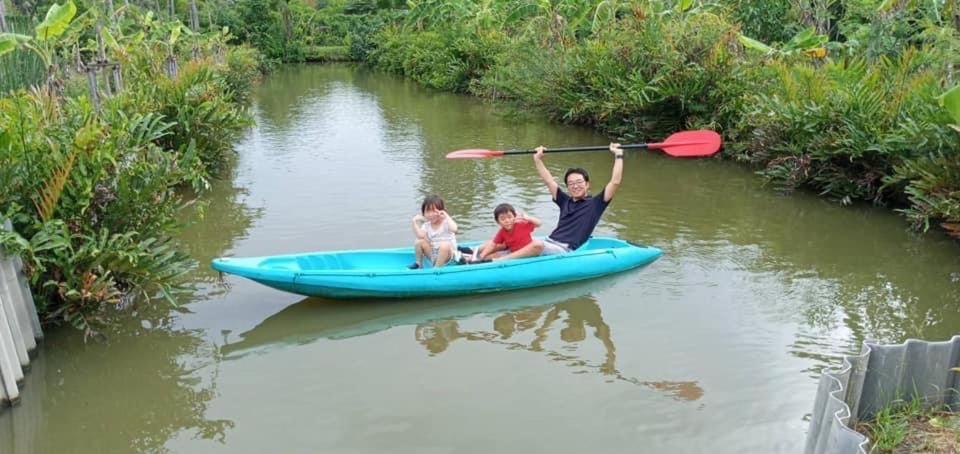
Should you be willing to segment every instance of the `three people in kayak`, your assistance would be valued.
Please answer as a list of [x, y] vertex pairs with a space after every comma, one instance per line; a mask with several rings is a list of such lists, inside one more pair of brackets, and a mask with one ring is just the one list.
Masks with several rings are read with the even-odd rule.
[[421, 206], [421, 213], [412, 218], [412, 227], [417, 238], [415, 242], [415, 263], [408, 268], [417, 269], [422, 267], [424, 258], [428, 258], [436, 268], [454, 262], [473, 262], [558, 254], [575, 250], [588, 240], [604, 212], [616, 193], [621, 183], [623, 168], [623, 151], [619, 143], [610, 143], [609, 150], [615, 156], [611, 178], [602, 191], [594, 195], [589, 194], [590, 181], [588, 172], [582, 168], [569, 168], [564, 175], [564, 184], [569, 194], [561, 188], [543, 162], [543, 158], [548, 149], [542, 146], [537, 147], [533, 159], [538, 173], [550, 192], [552, 199], [560, 209], [557, 226], [544, 241], [532, 238], [532, 231], [541, 225], [540, 219], [516, 211], [511, 205], [504, 203], [497, 206], [494, 211], [494, 217], [500, 228], [494, 238], [484, 243], [476, 252], [468, 250], [473, 255], [470, 260], [461, 259], [462, 248], [458, 248], [456, 240], [457, 224], [445, 210], [443, 201], [439, 196], [433, 195], [426, 197]]
[[558, 254], [575, 250], [589, 239], [602, 214], [616, 193], [621, 183], [623, 167], [623, 151], [619, 143], [610, 143], [609, 150], [615, 156], [611, 178], [603, 190], [595, 195], [589, 194], [590, 184], [588, 171], [581, 168], [570, 168], [565, 172], [564, 183], [569, 194], [561, 188], [543, 162], [543, 155], [549, 150], [543, 146], [537, 147], [533, 159], [539, 175], [549, 189], [552, 199], [560, 209], [557, 226], [544, 241], [543, 255]]

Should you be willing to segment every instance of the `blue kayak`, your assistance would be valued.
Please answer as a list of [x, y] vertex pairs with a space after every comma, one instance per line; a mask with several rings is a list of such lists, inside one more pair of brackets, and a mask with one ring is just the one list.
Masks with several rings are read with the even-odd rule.
[[212, 267], [218, 271], [247, 278], [267, 286], [301, 295], [334, 298], [361, 298], [368, 297], [397, 298], [451, 295], [490, 292], [545, 286], [593, 278], [620, 272], [649, 264], [663, 254], [659, 248], [635, 244], [614, 238], [593, 237], [575, 251], [563, 254], [463, 265], [450, 265], [438, 268], [406, 269], [414, 260], [413, 248], [380, 249], [324, 252], [245, 258], [221, 258], [213, 260]]

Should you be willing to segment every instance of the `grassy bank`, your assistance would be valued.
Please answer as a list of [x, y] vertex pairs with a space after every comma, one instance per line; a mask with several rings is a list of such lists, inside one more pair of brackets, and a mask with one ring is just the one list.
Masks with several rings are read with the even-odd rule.
[[898, 403], [883, 409], [870, 421], [861, 423], [855, 428], [871, 440], [871, 452], [880, 454], [897, 453], [905, 454], [936, 453], [953, 453], [960, 452], [960, 415], [935, 408], [926, 408], [918, 401]]

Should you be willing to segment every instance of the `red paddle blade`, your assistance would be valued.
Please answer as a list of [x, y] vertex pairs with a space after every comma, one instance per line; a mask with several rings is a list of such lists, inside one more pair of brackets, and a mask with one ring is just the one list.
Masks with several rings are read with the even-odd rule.
[[504, 151], [500, 150], [476, 149], [464, 149], [451, 152], [446, 155], [446, 159], [466, 159], [489, 158], [499, 157], [504, 155]]
[[722, 142], [722, 138], [718, 133], [708, 130], [696, 130], [679, 132], [671, 135], [661, 143], [652, 143], [647, 146], [651, 149], [659, 149], [663, 150], [665, 154], [675, 157], [704, 157], [711, 156], [719, 151]]

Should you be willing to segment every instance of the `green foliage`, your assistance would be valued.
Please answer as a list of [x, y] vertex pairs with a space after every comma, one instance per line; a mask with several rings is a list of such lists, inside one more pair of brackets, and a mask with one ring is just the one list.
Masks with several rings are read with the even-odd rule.
[[349, 47], [345, 46], [313, 46], [306, 51], [306, 60], [314, 62], [350, 61]]
[[253, 46], [269, 58], [287, 62], [299, 62], [304, 61], [308, 47], [314, 44], [320, 27], [317, 11], [298, 0], [240, 0], [231, 6], [217, 9], [216, 23], [228, 27], [239, 41]]
[[[27, 91], [15, 91], [0, 100], [0, 216], [12, 219], [16, 233], [0, 233], [0, 245], [24, 255], [41, 315], [48, 322], [67, 322], [91, 335], [99, 328], [106, 308], [137, 298], [170, 297], [180, 278], [194, 263], [169, 239], [178, 227], [177, 218], [185, 205], [178, 191], [186, 185], [203, 190], [208, 179], [232, 159], [232, 141], [250, 119], [245, 107], [249, 90], [259, 73], [258, 52], [248, 48], [226, 48], [225, 33], [193, 34], [179, 24], [155, 21], [151, 15], [128, 10], [122, 23], [105, 37], [108, 59], [120, 62], [126, 89], [103, 100], [99, 111], [90, 104], [84, 80], [68, 80], [62, 91], [46, 85]], [[74, 21], [69, 29], [44, 47], [53, 62], [64, 49], [90, 49], [89, 21]], [[188, 59], [175, 78], [167, 76], [167, 62]], [[194, 52], [211, 54], [189, 59]], [[50, 37], [60, 33], [48, 28]]]
[[593, 125], [617, 135], [632, 138], [681, 129], [687, 124], [709, 124], [722, 101], [715, 92], [730, 75], [733, 68], [730, 47], [735, 36], [733, 27], [718, 16], [710, 13], [693, 13], [683, 16], [673, 14], [650, 17], [628, 17], [608, 25], [582, 44], [568, 49], [529, 49], [530, 42], [512, 44], [480, 82], [479, 92], [513, 100], [540, 108], [555, 118], [565, 121]]
[[746, 48], [757, 51], [765, 55], [789, 56], [804, 52], [808, 53], [824, 46], [829, 41], [826, 35], [816, 33], [815, 28], [810, 27], [799, 32], [781, 46], [777, 47], [772, 47], [743, 35], [739, 35], [738, 39]]
[[67, 0], [62, 6], [58, 4], [52, 5], [48, 11], [44, 20], [35, 27], [36, 39], [43, 41], [49, 40], [58, 37], [64, 33], [76, 14], [77, 10], [76, 6], [71, 0]]
[[225, 84], [225, 92], [229, 94], [230, 100], [234, 103], [243, 105], [249, 102], [249, 96], [252, 91], [254, 82], [258, 79], [262, 71], [259, 59], [259, 53], [254, 49], [247, 47], [231, 47], [227, 52], [227, 67], [222, 77]]
[[789, 19], [789, 2], [777, 0], [733, 0], [731, 4], [731, 16], [733, 20], [741, 25], [741, 32], [746, 35], [768, 43], [782, 42], [788, 39], [791, 32], [791, 28], [797, 26]]
[[497, 54], [500, 43], [496, 34], [475, 35], [469, 31], [459, 30], [451, 30], [440, 32], [407, 33], [396, 26], [382, 30], [378, 38], [379, 46], [369, 57], [370, 61], [379, 68], [408, 76], [426, 86], [446, 90], [462, 92], [467, 91], [471, 82], [485, 72]]
[[150, 298], [157, 291], [173, 303], [173, 293], [179, 289], [169, 283], [175, 282], [193, 266], [192, 260], [177, 250], [175, 244], [168, 239], [142, 238], [135, 232], [112, 234], [105, 228], [90, 234], [74, 233], [63, 221], [55, 220], [41, 224], [29, 240], [12, 233], [0, 233], [0, 241], [24, 257], [26, 265], [34, 277], [47, 276], [47, 280], [35, 283], [35, 298], [42, 302], [58, 301], [57, 304], [41, 307], [45, 320], [66, 322], [92, 336], [104, 322], [104, 304], [117, 305], [137, 294]]
[[773, 181], [780, 190], [790, 191], [802, 186], [810, 186], [825, 195], [845, 203], [860, 200], [882, 203], [897, 198], [890, 185], [882, 182], [894, 174], [894, 167], [927, 153], [957, 153], [957, 135], [946, 126], [947, 115], [935, 102], [939, 93], [937, 68], [930, 66], [929, 54], [918, 51], [905, 53], [902, 58], [870, 64], [861, 59], [843, 59], [817, 67], [804, 63], [777, 63], [771, 66], [769, 84], [749, 95], [737, 129], [742, 140], [734, 147], [741, 152], [741, 158], [765, 166], [760, 173]]

